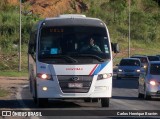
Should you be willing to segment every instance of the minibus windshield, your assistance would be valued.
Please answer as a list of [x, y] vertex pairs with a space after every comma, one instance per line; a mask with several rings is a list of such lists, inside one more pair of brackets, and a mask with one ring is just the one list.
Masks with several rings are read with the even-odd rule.
[[38, 54], [38, 59], [43, 62], [54, 63], [100, 63], [110, 59], [110, 51], [107, 33], [106, 29], [102, 27], [82, 26], [59, 26], [57, 27], [43, 27], [40, 31], [39, 41]]

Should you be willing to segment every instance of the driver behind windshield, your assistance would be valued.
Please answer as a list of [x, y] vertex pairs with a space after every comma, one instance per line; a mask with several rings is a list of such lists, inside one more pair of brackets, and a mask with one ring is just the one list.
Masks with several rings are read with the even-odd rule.
[[101, 52], [101, 50], [98, 45], [94, 44], [94, 39], [92, 38], [90, 38], [89, 43], [87, 46], [82, 47], [80, 51], [84, 52], [82, 51], [89, 51], [87, 50], [93, 51], [97, 51]]

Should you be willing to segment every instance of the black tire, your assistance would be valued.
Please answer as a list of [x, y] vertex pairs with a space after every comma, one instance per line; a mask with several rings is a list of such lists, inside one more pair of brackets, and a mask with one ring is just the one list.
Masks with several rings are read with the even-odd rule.
[[40, 107], [44, 107], [48, 106], [48, 98], [37, 98], [37, 106]]
[[33, 97], [33, 100], [36, 105], [37, 102], [37, 97]]
[[147, 95], [145, 96], [145, 100], [150, 100], [151, 98], [151, 96]]
[[144, 99], [146, 100], [150, 100], [151, 98], [151, 96], [149, 95], [144, 95]]
[[144, 96], [145, 101], [146, 100], [150, 100], [151, 98], [151, 96], [149, 95], [147, 95], [146, 91], [146, 87], [145, 85]]
[[144, 98], [144, 94], [138, 93], [138, 98]]
[[109, 100], [111, 99], [107, 98], [102, 98], [101, 101], [101, 106], [104, 107], [109, 107]]
[[91, 102], [91, 99], [90, 98], [86, 98], [85, 97], [84, 102]]
[[92, 98], [92, 102], [94, 103], [95, 101], [95, 103], [98, 102], [98, 98]]
[[29, 79], [29, 88], [31, 94], [33, 90], [32, 88], [32, 85], [31, 76]]
[[34, 94], [33, 99], [34, 103], [37, 103], [37, 92], [36, 81], [34, 83], [34, 90], [35, 96]]

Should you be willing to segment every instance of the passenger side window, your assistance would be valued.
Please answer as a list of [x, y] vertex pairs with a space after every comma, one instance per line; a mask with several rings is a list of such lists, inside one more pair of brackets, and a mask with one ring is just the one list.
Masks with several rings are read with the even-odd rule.
[[32, 55], [33, 56], [34, 56], [34, 59], [35, 57], [34, 54], [35, 56], [36, 48], [36, 40], [37, 34], [33, 33], [31, 33], [29, 42], [28, 47], [28, 53]]

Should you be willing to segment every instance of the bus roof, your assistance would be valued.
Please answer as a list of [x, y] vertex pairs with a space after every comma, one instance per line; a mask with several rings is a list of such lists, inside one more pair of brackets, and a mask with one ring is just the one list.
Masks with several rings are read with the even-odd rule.
[[47, 18], [43, 20], [43, 25], [42, 23], [43, 27], [47, 26], [45, 27], [52, 26], [90, 26], [101, 27], [105, 27], [105, 26], [104, 22], [97, 18], [93, 18], [87, 17], [84, 15], [78, 15], [73, 14], [71, 15], [61, 15], [57, 17], [49, 18]]
[[58, 17], [63, 18], [69, 18], [82, 17], [87, 17], [85, 15], [79, 14], [61, 14], [63, 15], [59, 15]]

